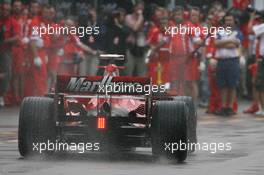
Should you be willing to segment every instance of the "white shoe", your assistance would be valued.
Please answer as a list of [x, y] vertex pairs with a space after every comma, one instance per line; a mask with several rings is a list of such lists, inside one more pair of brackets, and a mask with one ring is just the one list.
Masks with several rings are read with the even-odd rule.
[[260, 110], [256, 112], [255, 115], [260, 116], [264, 116], [264, 111], [262, 110]]

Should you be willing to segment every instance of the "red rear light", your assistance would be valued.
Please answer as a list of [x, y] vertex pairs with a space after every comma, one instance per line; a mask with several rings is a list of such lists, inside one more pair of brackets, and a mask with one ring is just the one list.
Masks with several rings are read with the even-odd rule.
[[97, 128], [100, 129], [105, 129], [106, 121], [105, 117], [98, 117], [97, 120]]

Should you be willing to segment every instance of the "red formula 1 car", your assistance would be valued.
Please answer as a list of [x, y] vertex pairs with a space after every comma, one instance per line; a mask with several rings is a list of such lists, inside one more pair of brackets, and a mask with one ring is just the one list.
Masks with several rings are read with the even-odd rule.
[[[151, 82], [151, 78], [145, 77], [137, 77], [119, 76], [119, 69], [123, 68], [110, 63], [106, 66], [99, 66], [105, 69], [105, 76], [68, 76], [58, 75], [55, 93], [51, 93], [44, 97], [28, 97], [23, 100], [20, 112], [19, 121], [19, 151], [22, 156], [26, 156], [44, 153], [52, 153], [62, 149], [68, 148], [70, 143], [89, 143], [89, 145], [81, 145], [90, 151], [99, 151], [111, 153], [118, 153], [125, 151], [132, 150], [137, 147], [152, 147], [153, 158], [165, 157], [174, 160], [183, 161], [186, 159], [188, 151], [194, 151], [194, 145], [197, 141], [196, 136], [196, 129], [197, 115], [191, 97], [173, 96], [161, 91], [161, 87], [154, 87]], [[113, 60], [125, 58], [121, 55], [101, 55], [101, 58]], [[39, 152], [40, 148], [44, 152]]]

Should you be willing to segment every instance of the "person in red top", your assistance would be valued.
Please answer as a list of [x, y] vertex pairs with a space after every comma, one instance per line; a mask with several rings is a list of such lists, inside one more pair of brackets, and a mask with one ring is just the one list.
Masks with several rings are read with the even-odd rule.
[[12, 64], [11, 50], [13, 45], [18, 42], [19, 38], [19, 33], [20, 31], [18, 23], [10, 16], [11, 8], [11, 7], [10, 3], [4, 2], [3, 2], [0, 7], [0, 59], [0, 72], [1, 76], [0, 81], [0, 106], [4, 106], [4, 99], [3, 97], [6, 92], [8, 88], [11, 72], [11, 62]]
[[[198, 81], [200, 76], [199, 75], [199, 63], [200, 65], [199, 57], [200, 53], [201, 55], [201, 51], [198, 51], [198, 54], [199, 55], [195, 54], [190, 55], [186, 62], [184, 73], [184, 79], [186, 84], [185, 89], [186, 89], [185, 94], [191, 96], [195, 102], [196, 100], [197, 102], [198, 94]], [[202, 31], [202, 25], [200, 23], [200, 9], [195, 7], [193, 7], [190, 11], [190, 22], [187, 23], [187, 26], [193, 29], [194, 28], [200, 28], [201, 30], [199, 31]], [[194, 51], [201, 44], [203, 39], [204, 39], [204, 36], [202, 32], [195, 32], [198, 30], [192, 30], [191, 34], [190, 32], [191, 37], [190, 44], [190, 52]]]
[[26, 24], [25, 25], [24, 32], [26, 36], [27, 38], [28, 36], [31, 32], [29, 28], [31, 24], [32, 20], [32, 19], [36, 18], [40, 18], [41, 17], [40, 10], [41, 12], [40, 7], [40, 6], [38, 2], [34, 0], [32, 0], [30, 3], [28, 10], [28, 12], [26, 12], [25, 8], [23, 12], [24, 14], [25, 12], [28, 13], [27, 16]]
[[[58, 56], [59, 48], [61, 48], [63, 44], [63, 43], [61, 39], [62, 38], [59, 34], [53, 33], [55, 34], [51, 34], [50, 37], [51, 43], [47, 49], [48, 61], [47, 65], [48, 75], [48, 88], [49, 92], [50, 90], [55, 88], [56, 77], [58, 69], [60, 58], [59, 54]], [[51, 27], [55, 28], [60, 26], [59, 24], [55, 23], [56, 11], [54, 7], [52, 5], [49, 10], [50, 10], [49, 17], [49, 21], [48, 23]]]
[[156, 49], [155, 44], [156, 46], [158, 42], [158, 38], [160, 34], [161, 35], [160, 29], [157, 24], [158, 24], [158, 19], [155, 19], [155, 25], [152, 26], [149, 31], [147, 35], [147, 42], [151, 49], [149, 52], [152, 55], [148, 55], [148, 58], [146, 59], [147, 67], [147, 75], [150, 77], [152, 77], [152, 80], [154, 84], [157, 84], [157, 76], [156, 69], [158, 61], [158, 57], [157, 53], [154, 53], [155, 47]]
[[[219, 89], [217, 88], [215, 74], [217, 73], [215, 72], [217, 61], [215, 57], [215, 49], [216, 51], [215, 42], [215, 36], [212, 34], [210, 34], [205, 43], [205, 56], [208, 61], [208, 66], [207, 70], [208, 76], [209, 89], [210, 93], [208, 101], [207, 113], [215, 113], [221, 109], [221, 98]], [[208, 28], [209, 27], [216, 26], [215, 20], [213, 15], [209, 15], [207, 19]]]
[[159, 20], [163, 15], [164, 17], [164, 8], [162, 7], [156, 7], [154, 11], [154, 13], [152, 17], [151, 18], [151, 23], [152, 21], [151, 25], [153, 25], [151, 27], [159, 26]]
[[168, 14], [166, 10], [162, 8], [158, 9], [162, 11], [162, 15], [158, 16], [157, 18], [159, 22], [157, 26], [157, 24], [153, 26], [150, 30], [148, 34], [147, 41], [150, 46], [151, 50], [151, 53], [150, 60], [148, 63], [148, 75], [153, 78], [152, 79], [154, 84], [159, 84], [157, 85], [163, 84], [169, 82], [169, 71], [168, 73], [169, 67], [170, 46], [170, 36], [165, 34], [165, 27], [169, 25]]
[[[256, 78], [257, 72], [257, 61], [260, 55], [260, 50], [259, 52], [260, 47], [260, 43], [258, 39], [256, 37], [255, 39], [255, 43], [254, 43], [256, 47], [255, 50], [255, 57], [256, 59], [254, 63], [250, 65], [249, 64], [248, 70], [249, 68], [252, 78], [252, 91], [253, 99], [252, 104], [243, 111], [245, 113], [253, 114], [259, 111], [259, 101], [258, 97], [259, 95], [255, 87]], [[255, 35], [252, 29], [254, 25], [260, 24], [261, 20], [260, 22], [256, 17], [255, 12], [251, 13], [249, 22], [248, 23], [248, 29], [249, 33], [253, 34]]]
[[253, 0], [233, 0], [232, 6], [233, 8], [237, 8], [243, 10], [247, 8], [249, 4], [250, 5], [252, 1]]
[[[186, 34], [179, 32], [174, 32], [176, 33], [172, 36], [171, 43], [171, 47], [172, 53], [171, 51], [170, 68], [170, 77], [171, 87], [170, 87], [172, 91], [176, 91], [178, 95], [183, 95], [184, 93], [184, 74], [185, 64], [186, 58], [189, 52], [189, 40], [190, 38], [188, 34]], [[172, 17], [173, 22], [173, 26], [178, 28], [182, 27], [187, 27], [185, 23], [184, 22], [184, 10], [181, 6], [177, 6], [173, 12]]]
[[[60, 36], [61, 43], [60, 46], [61, 46], [59, 50], [58, 51], [58, 55], [60, 56], [60, 60], [61, 60], [58, 66], [58, 74], [70, 75], [79, 74], [78, 67], [80, 62], [84, 59], [83, 51], [90, 54], [95, 55], [97, 54], [97, 52], [81, 42], [77, 35], [69, 34], [65, 34]], [[75, 27], [75, 24], [73, 20], [69, 18], [64, 21], [64, 27], [70, 28]]]
[[33, 17], [29, 26], [29, 40], [30, 38], [28, 57], [30, 66], [29, 69], [27, 77], [26, 75], [25, 86], [25, 96], [43, 96], [47, 91], [47, 69], [46, 65], [47, 61], [46, 48], [49, 47], [50, 43], [50, 38], [48, 34], [45, 34], [41, 36], [36, 32], [34, 32], [34, 28], [37, 27], [46, 27], [48, 23], [49, 16], [50, 10], [50, 6], [47, 5], [43, 7], [43, 8], [41, 17], [37, 16]]
[[33, 0], [30, 2], [29, 13], [30, 13], [29, 16], [30, 20], [31, 19], [35, 17], [40, 17], [41, 13], [41, 10], [40, 5], [37, 1]]
[[19, 33], [20, 41], [13, 45], [12, 50], [12, 78], [9, 89], [7, 93], [6, 98], [7, 104], [11, 105], [20, 103], [23, 97], [23, 89], [24, 85], [23, 84], [24, 80], [25, 62], [25, 51], [27, 43], [23, 39], [24, 36], [25, 38], [24, 28], [25, 30], [26, 21], [26, 17], [22, 15], [22, 8], [23, 4], [20, 0], [16, 0], [13, 2], [12, 9], [12, 18], [18, 23], [20, 31]]

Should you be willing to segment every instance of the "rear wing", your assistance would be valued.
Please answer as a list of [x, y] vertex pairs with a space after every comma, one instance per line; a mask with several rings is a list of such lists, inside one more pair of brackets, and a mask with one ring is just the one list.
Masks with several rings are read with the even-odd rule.
[[124, 60], [125, 58], [125, 56], [124, 55], [116, 54], [100, 54], [99, 57], [100, 59], [107, 60]]
[[151, 84], [151, 79], [148, 77], [140, 77], [118, 76], [78, 76], [58, 75], [57, 78], [56, 93], [77, 94], [81, 95], [94, 94], [104, 94], [111, 95], [115, 94], [120, 95], [146, 95], [145, 91]]

